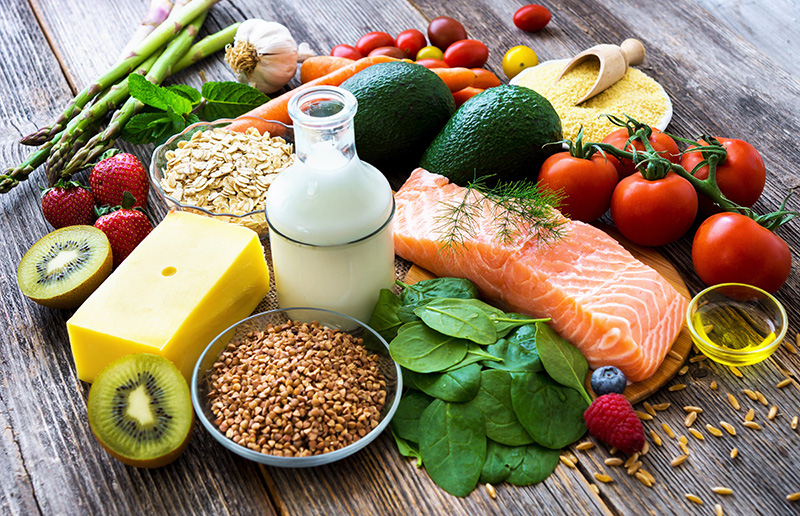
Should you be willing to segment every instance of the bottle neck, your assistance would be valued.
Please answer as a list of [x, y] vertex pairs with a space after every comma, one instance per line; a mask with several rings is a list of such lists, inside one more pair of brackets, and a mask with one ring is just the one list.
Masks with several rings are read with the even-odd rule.
[[336, 87], [323, 86], [308, 89], [292, 98], [288, 108], [289, 114], [293, 121], [296, 159], [314, 168], [323, 169], [336, 169], [345, 165], [356, 156], [353, 119], [357, 105], [356, 100], [350, 92]]

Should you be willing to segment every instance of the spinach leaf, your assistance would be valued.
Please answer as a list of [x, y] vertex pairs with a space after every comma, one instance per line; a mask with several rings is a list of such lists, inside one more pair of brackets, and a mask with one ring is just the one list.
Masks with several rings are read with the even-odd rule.
[[504, 339], [500, 339], [494, 344], [487, 347], [487, 352], [501, 358], [501, 362], [484, 362], [485, 367], [515, 372], [538, 372], [544, 369], [537, 349], [536, 340], [537, 326], [533, 324], [526, 324], [515, 329]]
[[576, 390], [559, 384], [543, 373], [512, 373], [511, 394], [513, 408], [521, 424], [537, 443], [550, 449], [559, 449], [579, 439], [586, 431], [583, 415], [588, 405]]
[[482, 309], [470, 305], [459, 299], [453, 298], [437, 298], [414, 310], [415, 314], [428, 326], [446, 335], [470, 340], [479, 344], [491, 344], [497, 340], [494, 325], [488, 315]]
[[401, 294], [401, 301], [405, 304], [414, 304], [418, 303], [424, 299], [429, 299], [438, 297], [468, 299], [473, 298], [479, 298], [479, 293], [477, 288], [471, 281], [461, 278], [444, 277], [425, 280], [410, 285], [400, 282], [396, 282], [404, 288]]
[[[415, 316], [414, 310], [422, 304], [414, 304], [412, 305], [403, 305], [398, 309], [397, 314], [399, 320], [403, 323], [408, 323], [418, 321], [421, 319], [416, 315]], [[423, 304], [428, 301], [424, 301]]]
[[424, 373], [441, 371], [461, 361], [467, 353], [467, 340], [444, 335], [427, 327], [424, 323], [418, 321], [405, 324], [399, 328], [398, 334], [390, 343], [390, 354], [396, 362], [410, 370]]
[[560, 450], [553, 450], [544, 448], [536, 444], [531, 444], [525, 447], [525, 452], [522, 462], [515, 468], [510, 473], [505, 480], [511, 484], [520, 486], [534, 484], [545, 480], [555, 469], [559, 461]]
[[424, 393], [417, 391], [410, 391], [404, 395], [399, 404], [394, 416], [391, 421], [392, 431], [402, 438], [412, 442], [419, 442], [419, 424], [421, 415], [434, 399]]
[[475, 363], [485, 361], [500, 361], [502, 359], [484, 351], [482, 347], [468, 341], [467, 346], [467, 354], [460, 362], [444, 370], [444, 372], [449, 372], [466, 366]]
[[402, 305], [398, 296], [388, 289], [380, 289], [379, 297], [368, 322], [368, 326], [375, 330], [378, 333], [389, 343], [397, 334], [399, 327], [403, 324], [398, 317], [397, 312]]
[[547, 321], [550, 319], [536, 319], [524, 314], [512, 313], [493, 314], [489, 314], [495, 327], [498, 338], [504, 337], [514, 329], [523, 325], [527, 325], [539, 322]]
[[416, 386], [422, 391], [430, 396], [446, 401], [455, 402], [467, 402], [475, 397], [481, 383], [481, 366], [477, 364], [472, 364], [449, 372], [437, 373], [422, 373], [410, 372], [409, 375]]
[[487, 456], [481, 471], [479, 482], [485, 484], [489, 483], [494, 484], [504, 481], [510, 475], [511, 471], [517, 468], [522, 462], [525, 455], [526, 446], [516, 446], [512, 447], [501, 444], [489, 439], [487, 442]]
[[456, 496], [466, 496], [476, 487], [486, 456], [487, 445], [482, 416], [475, 408], [467, 404], [445, 402], [441, 400], [434, 400], [423, 413], [420, 423], [420, 452], [429, 475], [433, 481], [447, 492]]
[[393, 429], [392, 431], [392, 436], [393, 436], [399, 451], [402, 456], [416, 459], [416, 467], [420, 468], [423, 464], [421, 455], [419, 451], [419, 447], [418, 443], [408, 441], [397, 435]]
[[536, 339], [536, 345], [545, 370], [555, 381], [567, 387], [574, 388], [586, 401], [590, 405], [592, 401], [584, 387], [584, 381], [588, 371], [588, 363], [580, 351], [560, 336], [548, 325], [544, 323], [536, 323], [537, 328]]
[[403, 383], [404, 388], [411, 389], [419, 391], [420, 389], [414, 384], [413, 380], [410, 375], [412, 373], [406, 368], [401, 366], [401, 372]]
[[499, 370], [485, 370], [480, 373], [480, 384], [477, 393], [469, 403], [483, 414], [486, 426], [486, 434], [488, 438], [504, 445], [513, 446], [525, 445], [534, 442], [520, 422], [514, 410], [511, 397], [511, 373]]

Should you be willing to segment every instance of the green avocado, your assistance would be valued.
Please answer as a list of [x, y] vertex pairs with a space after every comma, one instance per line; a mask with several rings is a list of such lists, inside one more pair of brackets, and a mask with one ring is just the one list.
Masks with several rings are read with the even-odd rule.
[[405, 169], [409, 172], [415, 167], [424, 151], [446, 123], [455, 110], [455, 103], [452, 95], [445, 83], [434, 73], [422, 66], [412, 63], [399, 61], [375, 64], [363, 70], [344, 82], [341, 87], [353, 93], [359, 103], [354, 120], [356, 147], [359, 157], [375, 166], [383, 172]]
[[422, 156], [420, 166], [432, 172], [447, 176], [452, 182], [462, 185], [479, 178], [493, 176], [488, 183], [525, 179], [535, 181], [541, 164], [548, 156], [561, 150], [560, 145], [544, 145], [562, 140], [562, 131], [560, 118], [548, 100], [529, 88], [511, 85], [503, 85], [487, 89], [471, 98], [460, 107], [435, 138]]

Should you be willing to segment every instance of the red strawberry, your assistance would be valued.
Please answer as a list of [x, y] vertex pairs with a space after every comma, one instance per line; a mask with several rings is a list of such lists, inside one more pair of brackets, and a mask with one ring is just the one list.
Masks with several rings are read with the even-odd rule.
[[[140, 208], [132, 208], [135, 200], [129, 191], [125, 191], [122, 205], [112, 211], [102, 214], [95, 223], [94, 226], [103, 231], [108, 238], [111, 245], [114, 267], [116, 268], [151, 231], [153, 226], [146, 214]], [[108, 206], [101, 211], [108, 211]]]
[[596, 398], [589, 408], [584, 412], [584, 419], [590, 434], [609, 445], [613, 446], [626, 453], [631, 454], [642, 450], [645, 442], [644, 428], [633, 408], [626, 398], [620, 394], [614, 393], [609, 393]]
[[89, 176], [89, 182], [97, 205], [117, 206], [122, 204], [123, 193], [128, 190], [138, 202], [134, 205], [142, 207], [147, 204], [149, 185], [147, 173], [143, 165], [134, 155], [127, 153], [119, 153], [98, 162], [93, 168]]
[[90, 225], [95, 221], [94, 199], [91, 192], [78, 182], [59, 180], [55, 186], [44, 191], [42, 198], [42, 209], [45, 219], [56, 229], [73, 225]]

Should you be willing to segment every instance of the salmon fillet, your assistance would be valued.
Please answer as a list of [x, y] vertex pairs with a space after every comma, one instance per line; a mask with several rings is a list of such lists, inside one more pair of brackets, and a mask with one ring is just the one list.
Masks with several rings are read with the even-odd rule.
[[497, 239], [488, 206], [478, 220], [476, 235], [467, 240], [464, 247], [452, 252], [441, 250], [442, 231], [440, 219], [444, 213], [441, 202], [461, 202], [465, 192], [463, 188], [450, 182], [443, 176], [417, 168], [395, 196], [396, 212], [393, 223], [395, 250], [398, 255], [439, 276], [461, 277], [473, 281], [488, 300], [500, 302], [506, 309], [541, 317], [550, 317], [553, 329], [580, 350], [593, 368], [611, 364], [620, 368], [631, 382], [648, 379], [657, 370], [683, 326], [688, 300], [677, 292], [658, 272], [636, 259], [615, 240], [598, 228], [580, 222], [563, 219], [564, 236], [554, 243], [543, 245], [535, 239], [518, 238], [506, 245]]

